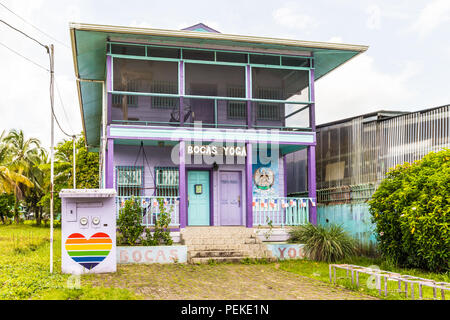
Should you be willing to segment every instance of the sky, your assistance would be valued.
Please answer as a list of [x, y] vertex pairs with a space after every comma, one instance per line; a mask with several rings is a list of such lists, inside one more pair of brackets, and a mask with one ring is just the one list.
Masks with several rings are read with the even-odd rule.
[[[316, 107], [316, 120], [318, 124], [380, 110], [414, 111], [450, 104], [450, 0], [385, 0], [373, 1], [357, 0], [276, 1], [260, 0], [194, 1], [112, 0], [104, 1], [70, 0], [0, 0], [0, 19], [20, 29], [45, 44], [53, 43], [55, 47], [55, 73], [56, 77], [55, 112], [63, 130], [70, 134], [80, 134], [82, 128], [70, 42], [69, 22], [73, 22], [168, 29], [176, 30], [202, 22], [223, 33], [365, 45], [369, 46], [368, 50], [317, 81], [315, 85]], [[48, 56], [44, 48], [0, 22], [0, 132], [14, 128], [23, 129], [26, 137], [38, 137], [46, 148], [50, 146], [50, 112]], [[55, 124], [55, 142], [66, 138]], [[5, 6], [15, 13], [8, 11]]]

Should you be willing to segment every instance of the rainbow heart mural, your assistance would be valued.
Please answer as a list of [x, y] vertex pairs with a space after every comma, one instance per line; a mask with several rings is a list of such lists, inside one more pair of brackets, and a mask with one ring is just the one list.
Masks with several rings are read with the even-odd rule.
[[100, 232], [91, 236], [91, 239], [86, 239], [85, 236], [79, 233], [73, 233], [66, 239], [65, 246], [67, 252], [73, 260], [89, 270], [95, 267], [107, 257], [112, 247], [112, 241], [108, 234]]

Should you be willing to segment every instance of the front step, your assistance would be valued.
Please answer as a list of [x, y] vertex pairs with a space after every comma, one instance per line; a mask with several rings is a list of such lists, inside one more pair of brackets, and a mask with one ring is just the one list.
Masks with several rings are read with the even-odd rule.
[[272, 254], [257, 236], [252, 228], [241, 227], [187, 227], [181, 230], [180, 235], [181, 242], [188, 247], [188, 263], [209, 263], [210, 261], [223, 262], [235, 262], [240, 261], [246, 258], [257, 259], [266, 259], [272, 261], [276, 260]]

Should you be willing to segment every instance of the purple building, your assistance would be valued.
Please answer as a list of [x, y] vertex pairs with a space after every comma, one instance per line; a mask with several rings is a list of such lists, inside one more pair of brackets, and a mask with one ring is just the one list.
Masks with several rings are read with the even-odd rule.
[[[157, 199], [162, 199], [171, 213], [171, 226], [175, 232], [189, 226], [245, 226], [249, 228], [270, 225], [281, 227], [309, 222], [316, 223], [316, 183], [315, 150], [316, 143], [314, 82], [368, 48], [364, 46], [223, 34], [201, 23], [182, 30], [162, 30], [72, 23], [70, 27], [73, 55], [84, 134], [89, 151], [100, 153], [101, 187], [117, 189], [118, 209], [130, 196], [139, 197], [143, 210], [143, 223], [151, 227], [158, 215]], [[286, 155], [302, 149], [307, 149], [307, 167], [302, 174], [308, 181], [308, 197], [287, 197], [287, 182], [294, 177], [286, 175]]]

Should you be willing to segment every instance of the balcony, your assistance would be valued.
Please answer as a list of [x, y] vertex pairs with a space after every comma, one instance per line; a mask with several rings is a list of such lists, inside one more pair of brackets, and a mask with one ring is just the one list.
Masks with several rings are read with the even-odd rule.
[[311, 131], [310, 114], [310, 105], [291, 101], [284, 101], [265, 99], [253, 99], [247, 100], [242, 98], [228, 97], [194, 97], [190, 96], [180, 97], [162, 94], [140, 94], [126, 95], [110, 94], [111, 108], [111, 124], [154, 126], [193, 127], [196, 123], [201, 122], [202, 127], [207, 128], [276, 129], [284, 131]]

